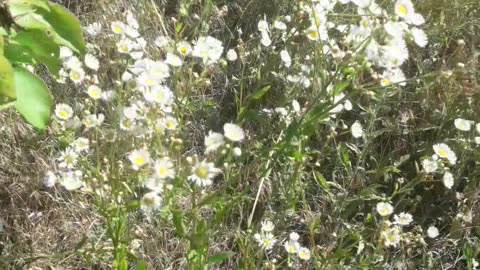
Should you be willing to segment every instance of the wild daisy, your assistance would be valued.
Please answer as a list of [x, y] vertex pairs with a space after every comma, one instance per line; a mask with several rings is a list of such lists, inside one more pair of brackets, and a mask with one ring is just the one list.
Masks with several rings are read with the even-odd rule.
[[161, 85], [157, 85], [148, 89], [144, 92], [144, 96], [145, 100], [149, 102], [153, 102], [158, 104], [161, 106], [166, 106], [170, 105], [173, 101], [174, 96], [172, 92], [168, 87]]
[[300, 248], [300, 244], [296, 241], [292, 240], [287, 240], [289, 241], [285, 241], [284, 246], [284, 247], [287, 252], [287, 253], [294, 254], [298, 252]]
[[76, 165], [78, 156], [77, 152], [72, 148], [69, 147], [61, 153], [60, 157], [58, 159], [59, 165], [58, 163], [59, 168], [68, 169], [72, 169]]
[[76, 190], [84, 186], [84, 183], [82, 179], [83, 175], [83, 174], [80, 170], [77, 170], [73, 171], [61, 172], [60, 179], [59, 183], [63, 186], [69, 191]]
[[130, 152], [130, 154], [128, 156], [128, 158], [132, 164], [133, 169], [136, 170], [149, 163], [150, 161], [150, 155], [148, 151], [144, 149], [140, 149]]
[[72, 142], [73, 148], [77, 153], [79, 153], [83, 152], [88, 151], [89, 147], [89, 142], [88, 138], [82, 137], [77, 137], [79, 138], [75, 139], [73, 143]]
[[161, 207], [162, 200], [160, 196], [158, 196], [156, 192], [150, 192], [145, 194], [142, 198], [140, 202], [141, 208], [144, 212], [150, 213], [157, 210]]
[[429, 238], [435, 238], [439, 235], [439, 231], [437, 227], [433, 226], [430, 226], [427, 230], [427, 234]]
[[409, 0], [398, 0], [395, 4], [395, 11], [396, 15], [402, 18], [405, 18], [413, 14], [414, 12], [414, 7], [413, 3]]
[[95, 71], [97, 71], [99, 68], [99, 62], [97, 58], [91, 54], [86, 54], [85, 57], [84, 61], [86, 66], [91, 69]]
[[386, 202], [378, 202], [376, 208], [378, 213], [382, 216], [387, 216], [393, 213], [393, 207], [390, 203]]
[[400, 242], [400, 230], [398, 227], [395, 227], [387, 229], [381, 233], [384, 239], [384, 242], [385, 246], [390, 247], [397, 247]]
[[226, 56], [227, 60], [232, 62], [237, 60], [238, 58], [238, 56], [234, 49], [229, 49], [226, 54]]
[[300, 248], [299, 249], [297, 254], [298, 256], [301, 260], [308, 261], [310, 259], [311, 255], [311, 254], [309, 249], [304, 247], [302, 247]]
[[414, 27], [410, 30], [413, 37], [414, 42], [419, 46], [423, 48], [424, 47], [428, 44], [428, 38], [424, 31], [415, 27]]
[[204, 141], [206, 147], [205, 152], [207, 153], [215, 151], [217, 149], [225, 143], [224, 137], [222, 134], [210, 131], [207, 137], [206, 135]]
[[47, 188], [51, 188], [56, 184], [57, 180], [57, 176], [51, 171], [47, 171], [43, 178], [42, 179], [42, 184]]
[[271, 221], [267, 220], [266, 221], [262, 221], [261, 224], [261, 230], [264, 232], [272, 232], [274, 228], [274, 224]]
[[398, 215], [394, 215], [394, 224], [397, 224], [402, 226], [406, 226], [413, 222], [413, 218], [411, 214], [403, 212]]
[[177, 56], [171, 53], [167, 53], [165, 63], [166, 63], [174, 67], [177, 67], [182, 66], [182, 60]]
[[87, 88], [87, 93], [92, 99], [97, 100], [101, 98], [102, 98], [102, 90], [96, 85], [92, 85]]
[[55, 114], [58, 119], [62, 120], [66, 120], [70, 119], [73, 115], [73, 108], [66, 104], [60, 103], [61, 104], [57, 104], [55, 108]]
[[443, 143], [439, 143], [441, 144], [437, 144], [433, 145], [433, 148], [437, 156], [443, 159], [447, 159], [449, 162], [449, 163], [453, 165], [456, 164], [457, 157], [455, 153], [453, 152], [449, 146]]
[[99, 34], [102, 30], [102, 25], [98, 22], [94, 22], [86, 27], [85, 30], [89, 35], [93, 37]]
[[105, 118], [106, 117], [102, 114], [101, 113], [97, 114], [90, 114], [84, 117], [84, 118], [82, 121], [86, 128], [91, 128], [96, 127], [102, 124]]
[[260, 246], [266, 250], [269, 250], [273, 248], [273, 247], [277, 241], [274, 236], [273, 234], [266, 232], [268, 233], [264, 233], [258, 234], [258, 233], [254, 235], [254, 238]]
[[206, 37], [201, 37], [197, 40], [193, 49], [192, 54], [195, 58], [196, 57], [202, 58], [204, 63], [207, 64], [215, 63], [221, 56], [223, 52], [223, 47], [222, 42], [210, 36]]
[[280, 52], [280, 56], [282, 61], [286, 67], [290, 67], [292, 63], [292, 59], [291, 59], [290, 55], [287, 50], [283, 50]]
[[163, 191], [164, 187], [166, 184], [166, 183], [165, 179], [161, 179], [153, 175], [145, 180], [143, 183], [143, 185], [147, 188], [152, 191], [158, 192], [158, 193]]
[[451, 189], [453, 187], [454, 183], [454, 178], [452, 173], [448, 171], [446, 172], [445, 172], [442, 180], [444, 185], [447, 189]]
[[355, 122], [351, 127], [351, 132], [353, 137], [356, 138], [361, 138], [363, 135], [363, 128], [359, 121], [355, 121]]
[[84, 80], [85, 76], [85, 72], [82, 68], [78, 68], [76, 69], [71, 69], [69, 73], [69, 77], [71, 81], [72, 81], [76, 84], [78, 84], [82, 82]]
[[124, 23], [118, 21], [114, 21], [113, 23], [112, 21], [111, 28], [112, 32], [116, 34], [124, 34], [125, 27]]
[[425, 159], [423, 160], [422, 161], [422, 166], [425, 172], [428, 173], [435, 173], [438, 168], [437, 161], [430, 159]]
[[197, 163], [192, 167], [192, 175], [188, 176], [188, 180], [200, 187], [203, 187], [208, 186], [212, 184], [212, 180], [217, 174], [221, 172], [220, 169], [216, 168], [213, 163], [208, 162], [205, 160], [202, 161]]
[[163, 158], [155, 161], [153, 166], [154, 170], [155, 176], [161, 179], [170, 179], [174, 178], [175, 175], [174, 166], [173, 162], [168, 158]]
[[471, 127], [471, 121], [463, 119], [464, 118], [458, 118], [454, 120], [454, 124], [457, 129], [463, 131], [470, 131]]
[[182, 41], [177, 44], [177, 50], [180, 55], [184, 56], [188, 55], [192, 52], [192, 48], [190, 44], [186, 41]]
[[289, 235], [289, 239], [293, 241], [298, 241], [300, 237], [298, 233], [294, 232], [291, 232]]
[[237, 142], [241, 141], [243, 140], [245, 136], [244, 132], [242, 128], [235, 124], [230, 123], [226, 123], [225, 125], [224, 123], [224, 134], [226, 138], [232, 141]]

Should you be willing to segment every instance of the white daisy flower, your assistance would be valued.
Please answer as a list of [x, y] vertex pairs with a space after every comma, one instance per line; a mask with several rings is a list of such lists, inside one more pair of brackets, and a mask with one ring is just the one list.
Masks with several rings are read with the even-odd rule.
[[192, 51], [192, 47], [189, 42], [185, 41], [182, 41], [177, 44], [177, 50], [180, 54], [180, 55], [184, 56], [189, 55]]
[[447, 189], [451, 189], [453, 187], [454, 183], [454, 179], [453, 174], [448, 171], [444, 174], [443, 178], [443, 182], [445, 186]]
[[166, 63], [174, 67], [177, 67], [182, 66], [182, 60], [177, 56], [171, 53], [167, 53], [165, 63]]
[[232, 62], [237, 60], [238, 58], [238, 56], [235, 50], [233, 49], [229, 49], [226, 54], [226, 56], [227, 60]]
[[414, 12], [414, 7], [413, 3], [409, 0], [399, 0], [395, 3], [395, 7], [394, 7], [396, 15], [402, 18], [405, 18], [412, 15]]
[[210, 131], [207, 137], [206, 135], [204, 141], [206, 147], [205, 152], [207, 153], [215, 151], [217, 149], [225, 143], [224, 137], [222, 134]]
[[77, 68], [79, 69], [71, 69], [69, 73], [69, 77], [71, 81], [72, 81], [76, 84], [78, 84], [80, 83], [84, 80], [85, 76], [85, 71], [81, 68]]
[[437, 162], [434, 160], [429, 159], [426, 159], [422, 160], [422, 166], [425, 172], [428, 173], [435, 173], [438, 168]]
[[162, 179], [173, 179], [175, 176], [174, 164], [173, 163], [169, 158], [162, 158], [162, 159], [155, 161], [153, 166], [154, 172], [156, 177]]
[[261, 230], [264, 232], [272, 232], [275, 226], [274, 225], [271, 221], [267, 220], [266, 221], [262, 221], [261, 224]]
[[78, 137], [77, 140], [76, 138], [72, 144], [74, 149], [77, 153], [79, 153], [83, 152], [88, 151], [89, 147], [89, 142], [88, 138], [82, 137]]
[[95, 71], [97, 71], [99, 68], [99, 62], [97, 58], [94, 55], [90, 54], [86, 54], [85, 57], [84, 61], [86, 66], [91, 69]]
[[72, 107], [66, 104], [60, 103], [61, 104], [57, 104], [55, 108], [55, 114], [58, 119], [62, 120], [66, 120], [70, 119], [73, 115], [73, 111]]
[[300, 244], [297, 241], [289, 240], [284, 242], [284, 247], [287, 252], [287, 253], [294, 254], [298, 252], [300, 248]]
[[411, 214], [403, 212], [398, 215], [394, 215], [394, 224], [397, 224], [402, 226], [406, 226], [413, 222], [413, 218]]
[[243, 140], [245, 136], [244, 132], [242, 128], [235, 124], [230, 123], [226, 123], [225, 125], [224, 123], [224, 134], [226, 138], [232, 141], [237, 142], [241, 141]]
[[57, 180], [57, 176], [51, 171], [47, 171], [43, 178], [42, 179], [42, 184], [47, 188], [51, 188], [56, 184]]
[[434, 226], [430, 226], [427, 230], [427, 234], [429, 238], [436, 238], [439, 234], [439, 229]]
[[82, 180], [83, 175], [81, 171], [79, 170], [74, 170], [76, 171], [72, 171], [62, 172], [61, 174], [59, 183], [63, 186], [69, 191], [76, 190], [84, 186], [84, 182]]
[[102, 98], [102, 94], [103, 94], [101, 89], [96, 85], [92, 85], [87, 88], [87, 93], [92, 99], [97, 100], [101, 98]]
[[393, 213], [393, 207], [390, 203], [386, 202], [378, 202], [376, 208], [378, 213], [382, 216], [387, 216]]
[[471, 129], [471, 121], [462, 118], [458, 118], [454, 120], [454, 124], [457, 129], [463, 131], [470, 131]]
[[216, 168], [213, 163], [208, 162], [204, 160], [205, 161], [199, 162], [192, 167], [192, 175], [188, 176], [188, 180], [200, 187], [204, 187], [208, 186], [212, 184], [212, 180], [217, 174], [221, 172], [220, 169]]
[[301, 260], [308, 261], [310, 259], [311, 255], [310, 250], [308, 248], [302, 247], [298, 250], [297, 256], [298, 254], [298, 256]]
[[272, 233], [263, 233], [261, 234], [256, 234], [254, 235], [254, 239], [257, 241], [261, 248], [268, 250], [272, 249], [274, 245], [277, 241]]
[[118, 34], [124, 34], [125, 28], [125, 27], [124, 23], [117, 21], [115, 21], [111, 23], [111, 29], [113, 33]]
[[457, 157], [455, 153], [453, 152], [449, 146], [443, 143], [439, 143], [441, 144], [437, 144], [433, 145], [433, 148], [437, 156], [443, 159], [447, 159], [449, 162], [449, 163], [453, 165], [456, 164]]
[[423, 48], [424, 47], [428, 44], [428, 38], [425, 32], [422, 30], [415, 27], [414, 27], [410, 30], [413, 37], [414, 42], [419, 46]]
[[128, 156], [128, 158], [132, 164], [133, 169], [136, 170], [149, 163], [150, 161], [150, 155], [148, 151], [144, 149], [140, 149], [130, 152], [130, 154]]
[[150, 192], [145, 194], [142, 198], [140, 203], [141, 207], [142, 210], [148, 213], [149, 213], [153, 212], [157, 210], [161, 207], [162, 201], [161, 197], [155, 192]]
[[361, 138], [363, 135], [363, 128], [359, 121], [355, 121], [355, 122], [356, 123], [352, 124], [351, 129], [352, 136], [355, 138]]
[[85, 30], [89, 35], [93, 37], [98, 35], [102, 30], [102, 26], [99, 22], [95, 22], [93, 23], [88, 25], [85, 29]]
[[286, 67], [290, 67], [292, 63], [292, 60], [288, 52], [289, 51], [283, 50], [280, 52], [280, 56], [282, 61]]
[[289, 239], [293, 241], [298, 241], [300, 237], [298, 233], [294, 232], [291, 232], [289, 235]]
[[392, 227], [394, 228], [387, 229], [381, 233], [384, 239], [384, 243], [386, 247], [397, 247], [400, 242], [400, 229], [397, 227]]

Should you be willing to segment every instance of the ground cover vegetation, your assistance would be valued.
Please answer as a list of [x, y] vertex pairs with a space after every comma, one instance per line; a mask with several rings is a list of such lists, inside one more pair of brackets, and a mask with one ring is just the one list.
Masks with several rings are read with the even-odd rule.
[[38, 130], [23, 121], [17, 110], [3, 110], [0, 114], [0, 269], [478, 269], [479, 237], [480, 124], [478, 72], [480, 13], [478, 0], [435, 0], [413, 1], [349, 0], [261, 1], [257, 0], [113, 1], [59, 1], [81, 20], [86, 47], [84, 54], [66, 46], [59, 47], [59, 75], [50, 74], [44, 65], [23, 66], [45, 80], [53, 100], [51, 119], [46, 130]]

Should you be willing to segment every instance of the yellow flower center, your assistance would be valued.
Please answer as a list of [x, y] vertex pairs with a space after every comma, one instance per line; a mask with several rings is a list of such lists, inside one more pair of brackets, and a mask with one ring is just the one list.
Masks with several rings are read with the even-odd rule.
[[175, 128], [175, 124], [171, 121], [167, 121], [166, 124], [165, 123], [167, 129], [174, 129]]
[[446, 157], [447, 155], [446, 151], [442, 149], [438, 150], [438, 155], [441, 157]]
[[113, 28], [113, 32], [118, 34], [122, 33], [122, 28], [118, 26], [116, 26]]
[[306, 259], [307, 258], [307, 254], [306, 253], [302, 251], [302, 252], [299, 253], [299, 257], [302, 259]]
[[80, 74], [78, 72], [72, 71], [71, 75], [71, 79], [74, 80], [79, 80], [80, 78]]
[[407, 13], [407, 8], [403, 5], [399, 5], [397, 8], [398, 12], [404, 15], [408, 14]]
[[100, 96], [99, 92], [98, 92], [94, 90], [90, 90], [90, 95], [92, 98], [96, 98], [95, 99], [100, 97]]
[[167, 174], [168, 170], [165, 166], [159, 166], [157, 169], [158, 174], [161, 175]]
[[141, 156], [138, 156], [134, 158], [133, 163], [139, 165], [140, 165], [144, 163], [145, 163], [145, 158]]
[[315, 30], [309, 30], [308, 34], [309, 38], [314, 40], [318, 38], [318, 32]]
[[128, 46], [125, 44], [123, 44], [119, 46], [120, 51], [123, 52], [127, 52], [128, 50]]
[[69, 114], [67, 111], [63, 110], [62, 110], [58, 112], [58, 115], [62, 118], [66, 118], [70, 115]]
[[186, 54], [187, 50], [187, 48], [185, 47], [181, 47], [179, 50], [181, 54]]
[[199, 167], [195, 169], [195, 175], [199, 177], [200, 178], [204, 179], [207, 178], [208, 174], [208, 169], [203, 166], [199, 166]]

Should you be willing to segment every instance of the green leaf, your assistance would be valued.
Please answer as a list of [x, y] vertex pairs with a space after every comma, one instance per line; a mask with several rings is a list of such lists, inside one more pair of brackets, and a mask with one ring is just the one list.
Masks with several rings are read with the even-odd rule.
[[4, 39], [2, 35], [0, 35], [0, 55], [3, 55], [4, 53], [4, 48], [5, 44], [4, 43]]
[[15, 100], [16, 96], [14, 84], [14, 72], [12, 67], [9, 61], [2, 55], [0, 55], [0, 96], [6, 96]]
[[48, 89], [45, 83], [35, 75], [23, 67], [16, 67], [14, 70], [14, 76], [15, 90], [17, 95], [17, 99], [14, 106], [25, 119], [29, 123], [35, 127], [43, 130], [49, 122], [50, 118], [50, 113], [51, 101]]
[[86, 47], [83, 38], [83, 33], [82, 28], [80, 22], [74, 15], [61, 5], [55, 3], [49, 2], [50, 12], [48, 12], [43, 10], [39, 12], [46, 21], [53, 27], [55, 40], [58, 44], [66, 46], [79, 53], [84, 54]]
[[135, 267], [134, 270], [147, 270], [147, 265], [144, 261], [140, 261]]
[[184, 236], [186, 232], [185, 227], [183, 221], [183, 216], [181, 211], [179, 210], [172, 210], [173, 221], [176, 231], [180, 238]]
[[4, 53], [5, 57], [9, 59], [12, 63], [34, 64], [35, 64], [35, 59], [34, 59], [32, 51], [27, 47], [25, 47], [18, 43], [14, 41], [10, 41], [12, 42], [7, 43]]
[[326, 180], [323, 175], [319, 172], [318, 171], [314, 171], [314, 175], [317, 182], [322, 188], [323, 189], [328, 192], [329, 191], [329, 187]]
[[6, 3], [8, 5], [10, 14], [14, 17], [18, 16], [22, 14], [34, 12], [39, 9], [47, 10], [48, 11], [49, 10], [48, 1], [46, 0], [7, 0]]
[[271, 86], [269, 85], [267, 86], [266, 86], [252, 94], [251, 97], [253, 100], [257, 100], [261, 98], [270, 90]]
[[215, 264], [223, 261], [228, 259], [236, 254], [237, 253], [230, 251], [226, 251], [228, 252], [220, 252], [212, 255], [208, 257], [207, 262], [207, 264]]
[[[36, 59], [38, 63], [44, 64], [53, 75], [57, 76], [58, 74], [60, 62], [59, 55], [59, 46], [55, 43], [51, 37], [47, 35], [44, 31], [36, 29], [31, 29], [33, 30], [23, 31], [18, 33], [10, 40], [14, 43], [18, 43], [21, 47], [30, 49], [31, 54], [30, 56]], [[27, 52], [24, 50], [25, 54]]]
[[45, 20], [41, 15], [34, 13], [27, 13], [18, 16], [14, 18], [15, 23], [25, 29], [35, 29], [48, 31], [48, 32], [53, 34], [54, 30], [48, 21]]

